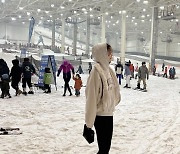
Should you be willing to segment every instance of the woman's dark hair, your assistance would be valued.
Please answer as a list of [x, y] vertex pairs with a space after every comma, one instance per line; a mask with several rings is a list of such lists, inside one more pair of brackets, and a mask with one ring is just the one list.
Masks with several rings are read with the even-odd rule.
[[111, 48], [111, 47], [108, 43], [107, 45], [107, 51], [112, 49]]
[[82, 79], [81, 78], [79, 74], [78, 74], [75, 75], [79, 77], [78, 78]]

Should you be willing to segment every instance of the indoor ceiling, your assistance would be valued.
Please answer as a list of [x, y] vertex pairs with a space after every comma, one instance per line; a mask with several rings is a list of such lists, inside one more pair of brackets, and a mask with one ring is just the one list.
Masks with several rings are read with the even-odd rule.
[[[138, 35], [142, 35], [147, 32], [150, 34], [152, 13], [152, 8], [156, 5], [159, 9], [159, 21], [160, 32], [172, 33], [173, 30], [179, 28], [180, 16], [180, 0], [0, 0], [0, 22], [7, 22], [5, 23], [13, 22], [17, 22], [28, 23], [32, 16], [36, 19], [36, 24], [42, 24], [51, 25], [54, 18], [57, 25], [61, 25], [61, 19], [64, 17], [69, 24], [72, 20], [76, 20], [79, 22], [83, 22], [85, 23], [80, 25], [84, 28], [86, 19], [88, 15], [90, 16], [92, 25], [96, 25], [93, 27], [97, 29], [101, 21], [101, 15], [105, 13], [106, 19], [107, 32], [111, 33], [112, 32], [118, 34], [120, 33], [121, 21], [121, 15], [124, 9], [126, 10], [127, 18], [127, 30], [130, 35], [136, 31], [138, 32]], [[169, 15], [168, 19], [165, 18]]]

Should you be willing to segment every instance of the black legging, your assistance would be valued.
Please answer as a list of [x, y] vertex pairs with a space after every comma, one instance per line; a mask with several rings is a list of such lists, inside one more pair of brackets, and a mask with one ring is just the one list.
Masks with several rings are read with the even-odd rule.
[[71, 90], [69, 84], [70, 78], [69, 77], [65, 78], [66, 77], [63, 78], [65, 83], [64, 88], [64, 95], [66, 95], [66, 91], [68, 88], [68, 90], [71, 96], [71, 93], [72, 95]]
[[113, 131], [113, 116], [96, 116], [95, 122], [94, 125], [96, 130], [98, 145], [99, 149], [98, 154], [108, 154], [111, 146], [111, 142]]

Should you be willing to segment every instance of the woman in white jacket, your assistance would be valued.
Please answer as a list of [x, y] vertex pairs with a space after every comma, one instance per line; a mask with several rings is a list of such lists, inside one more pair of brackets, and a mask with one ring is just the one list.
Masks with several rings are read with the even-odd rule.
[[116, 76], [114, 72], [110, 67], [109, 64], [111, 63], [112, 57], [112, 50], [111, 46], [105, 43], [101, 43], [103, 44], [98, 44], [94, 46], [92, 50], [92, 54], [96, 62], [90, 74], [87, 82], [85, 94], [86, 94], [86, 108], [85, 121], [86, 125], [88, 128], [92, 128], [94, 124], [96, 132], [99, 150], [98, 154], [108, 154], [111, 146], [111, 142], [113, 130], [113, 113], [115, 109], [115, 107], [120, 101], [120, 94], [119, 85]]

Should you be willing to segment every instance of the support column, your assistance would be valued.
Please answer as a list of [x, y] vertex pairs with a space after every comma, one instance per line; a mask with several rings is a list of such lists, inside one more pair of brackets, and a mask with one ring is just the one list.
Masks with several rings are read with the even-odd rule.
[[153, 7], [152, 10], [152, 18], [151, 31], [151, 35], [150, 50], [150, 58], [149, 67], [149, 71], [152, 72], [152, 70], [155, 65], [155, 56], [157, 53], [158, 36], [158, 7]]
[[61, 34], [61, 52], [64, 53], [65, 53], [65, 49], [64, 51], [65, 45], [65, 19], [63, 16], [62, 21]]
[[124, 11], [122, 11], [122, 20], [121, 35], [121, 55], [120, 53], [121, 64], [123, 64], [124, 66], [125, 62], [125, 58], [126, 46], [126, 12]]
[[87, 15], [87, 19], [86, 32], [86, 53], [85, 53], [88, 57], [89, 55], [89, 51], [90, 37], [90, 17], [91, 16]]
[[76, 55], [76, 51], [77, 41], [77, 30], [78, 26], [77, 28], [77, 23], [74, 23], [74, 30], [73, 43], [73, 53], [71, 54]]
[[169, 54], [170, 47], [170, 43], [166, 42], [165, 43], [165, 56], [168, 56]]
[[106, 35], [105, 37], [106, 31], [106, 27], [105, 18], [105, 14], [102, 15], [102, 19], [101, 28], [102, 26], [101, 33], [101, 41], [102, 43], [106, 42]]
[[55, 51], [55, 19], [53, 19], [52, 30], [52, 51]]

